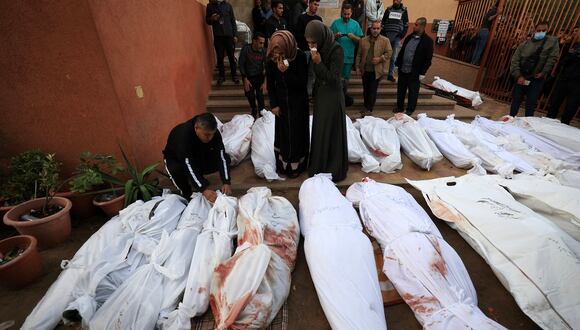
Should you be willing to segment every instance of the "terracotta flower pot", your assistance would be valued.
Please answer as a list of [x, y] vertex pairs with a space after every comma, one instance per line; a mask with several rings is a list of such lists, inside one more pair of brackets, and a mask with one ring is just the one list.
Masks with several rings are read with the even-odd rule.
[[21, 234], [34, 236], [38, 241], [38, 245], [40, 249], [53, 247], [63, 242], [69, 237], [71, 232], [70, 211], [72, 204], [68, 199], [61, 197], [54, 197], [51, 202], [60, 205], [63, 209], [52, 215], [39, 219], [28, 221], [20, 221], [22, 215], [29, 213], [31, 209], [38, 209], [42, 207], [44, 202], [44, 198], [35, 199], [17, 205], [5, 214], [3, 220], [6, 225], [13, 226]]
[[43, 268], [40, 256], [37, 247], [37, 241], [34, 237], [26, 235], [21, 235], [8, 238], [0, 241], [0, 250], [4, 255], [15, 247], [24, 248], [24, 252], [19, 256], [12, 260], [0, 266], [0, 284], [5, 287], [14, 289], [23, 287], [41, 277], [43, 273]]
[[60, 192], [56, 193], [56, 196], [66, 198], [73, 202], [70, 213], [73, 220], [89, 218], [96, 215], [99, 209], [93, 204], [93, 200], [96, 194], [82, 194], [75, 192], [67, 191], [65, 192]]
[[93, 204], [98, 207], [100, 207], [107, 216], [112, 217], [119, 214], [119, 211], [123, 209], [125, 200], [125, 198], [124, 194], [109, 201], [107, 201], [101, 202], [97, 201], [96, 196], [93, 200]]

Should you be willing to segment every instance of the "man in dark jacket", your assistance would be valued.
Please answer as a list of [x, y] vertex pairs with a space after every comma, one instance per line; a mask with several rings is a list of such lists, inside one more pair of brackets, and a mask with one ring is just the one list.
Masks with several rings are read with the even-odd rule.
[[273, 33], [279, 30], [288, 30], [287, 22], [284, 17], [284, 3], [280, 0], [273, 0], [272, 3], [272, 16], [266, 20], [265, 26], [266, 28], [266, 38], [269, 39]]
[[239, 84], [240, 82], [237, 77], [236, 60], [234, 56], [234, 52], [237, 30], [236, 21], [232, 6], [224, 0], [210, 0], [206, 8], [206, 23], [212, 26], [214, 41], [214, 45], [216, 52], [219, 75], [217, 84], [222, 85], [225, 80], [224, 55], [224, 51], [227, 55], [229, 60], [233, 83]]
[[209, 182], [202, 175], [219, 171], [223, 185], [221, 191], [225, 194], [231, 194], [229, 167], [230, 158], [225, 151], [221, 135], [217, 129], [217, 121], [212, 113], [203, 113], [173, 128], [168, 138], [166, 146], [163, 152], [166, 169], [173, 183], [179, 190], [182, 196], [189, 199], [192, 193], [191, 183], [195, 190], [202, 193], [210, 202], [214, 202], [217, 196], [215, 191], [208, 189]]
[[[258, 111], [262, 110], [265, 106], [264, 101], [264, 94], [266, 91], [266, 85], [264, 73], [266, 57], [266, 51], [264, 47], [265, 39], [264, 35], [256, 31], [253, 36], [252, 43], [244, 46], [240, 52], [239, 61], [239, 65], [240, 71], [244, 85], [244, 91], [250, 105], [253, 117], [258, 118]], [[256, 105], [256, 99], [258, 104]]]
[[265, 23], [268, 18], [272, 15], [272, 11], [268, 4], [266, 0], [263, 1], [259, 0], [254, 0], [255, 5], [252, 11], [253, 31], [254, 33], [258, 32], [265, 35]]
[[549, 118], [556, 118], [562, 104], [566, 99], [566, 104], [564, 112], [562, 115], [561, 122], [569, 125], [571, 121], [574, 117], [580, 106], [580, 39], [569, 50], [567, 54], [562, 54], [563, 57], [560, 63], [561, 70], [559, 74], [550, 99], [550, 105], [548, 115]]
[[393, 53], [390, 65], [387, 80], [395, 82], [394, 76], [395, 60], [396, 60], [401, 40], [403, 39], [407, 32], [408, 26], [408, 15], [407, 8], [403, 6], [401, 0], [393, 0], [393, 4], [387, 8], [382, 19], [382, 29], [381, 34], [389, 39]]
[[396, 62], [399, 69], [399, 76], [397, 88], [397, 107], [395, 112], [403, 112], [405, 96], [408, 88], [409, 92], [406, 114], [410, 115], [415, 111], [420, 87], [420, 82], [424, 77], [431, 64], [433, 53], [433, 40], [425, 33], [425, 29], [427, 21], [423, 16], [414, 23], [414, 33], [408, 36], [405, 40]]
[[559, 43], [556, 37], [546, 35], [549, 27], [547, 22], [543, 21], [536, 25], [534, 34], [532, 38], [522, 43], [516, 50], [511, 60], [510, 69], [511, 75], [516, 81], [513, 91], [510, 112], [511, 117], [517, 115], [524, 96], [526, 97], [525, 108], [525, 116], [533, 116], [536, 106], [538, 98], [542, 92], [546, 77], [550, 74], [559, 56]]

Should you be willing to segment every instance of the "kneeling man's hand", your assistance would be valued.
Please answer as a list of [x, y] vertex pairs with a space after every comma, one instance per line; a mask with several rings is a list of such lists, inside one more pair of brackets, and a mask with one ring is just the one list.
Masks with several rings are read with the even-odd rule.
[[203, 195], [209, 202], [214, 203], [217, 198], [217, 193], [214, 191], [210, 189], [207, 189], [203, 191]]
[[231, 195], [232, 193], [231, 186], [228, 184], [224, 184], [222, 188], [222, 193], [226, 195]]

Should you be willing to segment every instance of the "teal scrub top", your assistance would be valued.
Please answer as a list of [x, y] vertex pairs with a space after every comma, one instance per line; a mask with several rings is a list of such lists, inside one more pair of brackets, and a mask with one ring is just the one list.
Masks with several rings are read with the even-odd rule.
[[358, 37], [363, 37], [363, 33], [361, 28], [358, 22], [353, 19], [349, 19], [348, 23], [344, 23], [343, 19], [339, 18], [333, 22], [330, 28], [334, 34], [339, 32], [344, 35], [336, 40], [342, 46], [344, 54], [344, 63], [354, 63], [355, 57], [355, 53], [354, 55], [356, 43], [347, 37], [348, 33], [352, 33]]

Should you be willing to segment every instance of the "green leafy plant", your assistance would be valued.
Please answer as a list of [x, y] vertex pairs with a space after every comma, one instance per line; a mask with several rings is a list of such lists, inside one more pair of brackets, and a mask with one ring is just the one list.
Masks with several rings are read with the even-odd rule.
[[[124, 169], [113, 156], [102, 154], [93, 154], [87, 151], [81, 154], [79, 164], [75, 170], [74, 175], [70, 182], [70, 188], [72, 192], [84, 193], [92, 191], [103, 184], [107, 183], [112, 186], [109, 188], [114, 188], [114, 184], [122, 183], [115, 176], [124, 171]], [[111, 191], [116, 194], [117, 189]]]
[[160, 193], [158, 178], [151, 179], [149, 178], [151, 174], [158, 166], [159, 162], [150, 165], [141, 171], [139, 171], [132, 165], [122, 147], [120, 146], [127, 170], [131, 177], [126, 181], [124, 186], [125, 196], [125, 207], [138, 200], [142, 200], [147, 201], [152, 199], [152, 197]]
[[38, 181], [40, 189], [44, 194], [44, 201], [42, 209], [39, 214], [37, 210], [37, 217], [45, 217], [59, 211], [61, 207], [57, 205], [52, 205], [50, 203], [59, 187], [61, 185], [60, 180], [60, 169], [61, 163], [56, 160], [55, 154], [47, 154], [42, 163], [41, 170]]
[[36, 150], [32, 150], [20, 154], [12, 158], [9, 167], [9, 173], [6, 180], [0, 189], [0, 196], [4, 201], [6, 205], [16, 205], [25, 201], [35, 198], [45, 193], [39, 185], [40, 177], [48, 155], [42, 151]]

